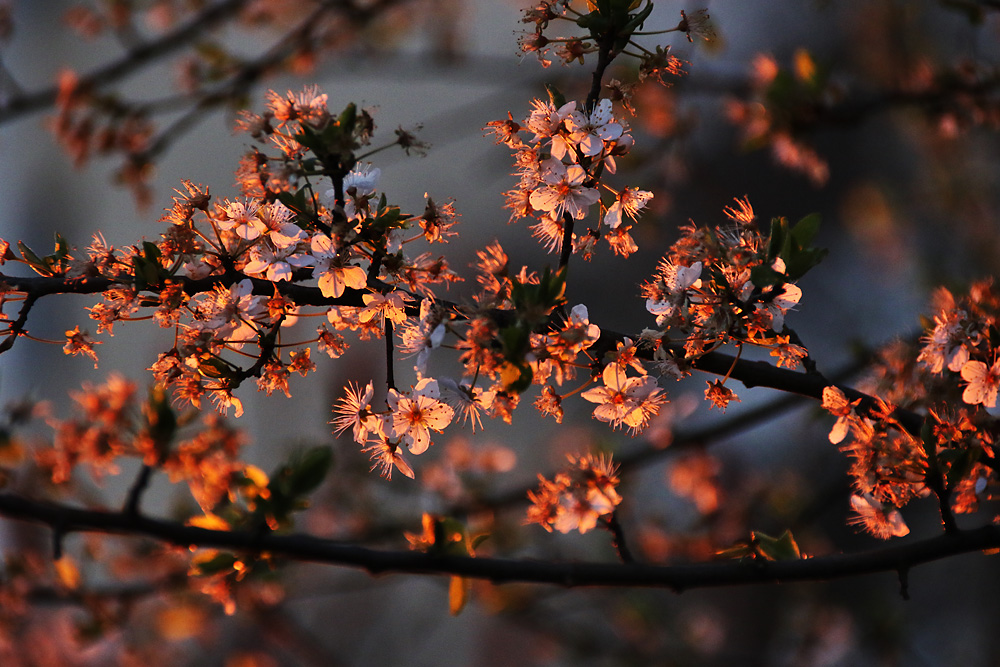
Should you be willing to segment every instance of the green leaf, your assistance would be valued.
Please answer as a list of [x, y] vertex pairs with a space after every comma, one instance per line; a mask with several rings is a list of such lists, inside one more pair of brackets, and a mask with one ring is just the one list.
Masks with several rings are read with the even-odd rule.
[[320, 485], [326, 477], [333, 460], [331, 447], [326, 446], [316, 446], [295, 457], [279, 471], [275, 477], [283, 481], [283, 490], [290, 496], [302, 496], [312, 491]]
[[338, 125], [342, 133], [347, 134], [352, 134], [357, 120], [357, 105], [350, 102], [338, 118]]
[[232, 571], [237, 559], [233, 554], [220, 552], [210, 559], [198, 561], [194, 569], [195, 574], [199, 576], [209, 576], [224, 572]]
[[565, 105], [567, 101], [564, 95], [555, 85], [546, 82], [545, 87], [551, 103], [556, 109], [558, 109]]
[[[769, 266], [779, 257], [785, 264], [785, 281], [789, 282], [798, 279], [819, 263], [827, 254], [828, 250], [811, 247], [811, 243], [819, 231], [820, 219], [819, 214], [812, 214], [803, 218], [792, 227], [786, 218], [777, 218], [772, 220], [767, 252], [767, 262]], [[770, 274], [758, 270], [758, 278], [765, 283], [773, 278]], [[764, 286], [755, 279], [753, 284]]]
[[777, 538], [769, 536], [764, 533], [755, 531], [752, 534], [752, 541], [756, 544], [758, 553], [765, 558], [772, 561], [801, 559], [802, 555], [796, 542], [790, 530], [786, 530]]
[[554, 272], [547, 268], [539, 280], [538, 284], [520, 283], [516, 278], [512, 278], [511, 300], [520, 319], [531, 331], [537, 326], [545, 322], [553, 309], [565, 303], [566, 275], [565, 267]]
[[30, 249], [27, 245], [18, 240], [18, 248], [24, 261], [35, 271], [41, 275], [46, 276], [52, 276], [53, 272], [49, 265], [41, 258]]
[[297, 142], [309, 150], [315, 153], [322, 153], [322, 141], [320, 135], [308, 125], [300, 124], [301, 128], [300, 132], [296, 133], [293, 137]]
[[[650, 1], [642, 11], [632, 17], [630, 21], [627, 22], [622, 30], [623, 36], [626, 40], [631, 37], [632, 33], [641, 26], [651, 13], [653, 9], [653, 5]], [[628, 10], [633, 9], [637, 3], [632, 3]]]
[[55, 250], [52, 256], [57, 260], [61, 261], [69, 257], [69, 245], [65, 238], [60, 233], [55, 233]]
[[762, 265], [754, 266], [751, 270], [751, 281], [757, 287], [761, 289], [779, 284], [785, 281], [785, 276], [766, 265]]
[[278, 200], [287, 208], [298, 215], [308, 211], [308, 203], [304, 186], [294, 193], [288, 192], [280, 192], [277, 196]]
[[474, 553], [472, 542], [469, 537], [467, 528], [463, 522], [457, 519], [449, 517], [432, 516], [434, 541], [428, 552], [440, 556], [450, 556], [473, 557]]
[[133, 265], [136, 289], [141, 290], [158, 284], [162, 281], [163, 271], [160, 261], [161, 255], [160, 251], [156, 244], [145, 240], [142, 244], [142, 253], [137, 255], [133, 256]]
[[801, 248], [806, 248], [812, 242], [819, 230], [821, 217], [818, 213], [812, 213], [802, 218], [791, 230], [792, 236]]
[[783, 247], [784, 247], [788, 224], [787, 219], [783, 218], [774, 218], [771, 222], [770, 233], [767, 251], [767, 263], [771, 264], [775, 259], [779, 257]]
[[791, 531], [785, 530], [777, 539], [759, 531], [751, 531], [751, 539], [747, 541], [741, 541], [728, 548], [718, 551], [716, 555], [726, 558], [761, 558], [772, 561], [801, 559], [802, 555]]
[[164, 386], [157, 384], [150, 388], [149, 396], [143, 407], [143, 412], [146, 422], [146, 429], [156, 446], [157, 451], [162, 455], [164, 455], [177, 430], [178, 423], [176, 413], [172, 407], [169, 395]]
[[232, 366], [221, 359], [216, 357], [206, 357], [198, 360], [198, 364], [197, 369], [198, 373], [204, 377], [212, 379], [220, 379], [232, 377]]
[[272, 528], [288, 527], [291, 513], [307, 508], [308, 504], [305, 497], [319, 486], [326, 477], [332, 464], [332, 449], [327, 446], [319, 446], [293, 453], [285, 464], [279, 466], [269, 478], [266, 495], [262, 494], [256, 499], [254, 510], [248, 518], [248, 524], [253, 525], [265, 524]]

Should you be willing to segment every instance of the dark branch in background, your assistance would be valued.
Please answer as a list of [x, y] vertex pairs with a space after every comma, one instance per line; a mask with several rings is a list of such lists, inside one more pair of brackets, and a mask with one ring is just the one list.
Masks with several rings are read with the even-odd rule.
[[258, 532], [210, 530], [142, 516], [82, 509], [0, 493], [0, 516], [50, 525], [62, 535], [76, 531], [143, 536], [185, 548], [196, 547], [224, 549], [253, 554], [266, 551], [273, 556], [361, 569], [373, 574], [398, 573], [460, 576], [488, 580], [496, 583], [515, 582], [545, 583], [566, 586], [615, 586], [668, 588], [677, 592], [698, 588], [767, 583], [829, 580], [880, 572], [907, 571], [918, 565], [971, 552], [1000, 548], [1000, 527], [991, 526], [918, 540], [902, 540], [892, 546], [861, 553], [782, 561], [736, 560], [715, 563], [663, 566], [629, 563], [558, 562], [431, 555], [423, 552], [375, 550], [301, 534], [282, 535]]
[[[154, 40], [135, 47], [119, 60], [104, 66], [80, 78], [78, 86], [80, 90], [94, 91], [124, 78], [145, 66], [189, 45], [210, 29], [236, 15], [249, 0], [224, 0], [208, 7], [174, 30]], [[56, 85], [43, 90], [12, 98], [0, 108], [0, 125], [24, 115], [51, 107], [55, 104], [59, 91]]]
[[362, 10], [349, 3], [328, 0], [318, 6], [315, 10], [284, 36], [261, 56], [245, 64], [226, 82], [199, 96], [190, 104], [191, 108], [172, 124], [160, 132], [145, 150], [132, 158], [139, 163], [149, 162], [162, 153], [178, 138], [203, 120], [205, 112], [228, 103], [244, 94], [255, 84], [283, 61], [312, 40], [313, 36], [322, 26], [323, 16], [343, 8], [351, 17], [352, 27], [356, 27], [376, 17], [380, 11], [395, 4], [401, 0], [386, 0]]
[[961, 80], [956, 73], [950, 79], [936, 83], [928, 90], [906, 90], [888, 91], [865, 95], [861, 94], [832, 105], [813, 107], [806, 113], [796, 117], [793, 123], [793, 129], [799, 131], [818, 126], [856, 125], [881, 113], [903, 108], [924, 107], [931, 109], [947, 109], [953, 106], [955, 101], [967, 97], [983, 96], [1000, 91], [1000, 74], [994, 74], [976, 81]]
[[[329, 25], [323, 20], [326, 15], [336, 14], [346, 19], [345, 35], [355, 34], [385, 11], [409, 0], [382, 0], [361, 7], [353, 0], [324, 0], [294, 28], [286, 33], [260, 57], [240, 65], [226, 80], [207, 89], [151, 102], [129, 102], [116, 95], [116, 113], [143, 116], [180, 110], [182, 114], [154, 136], [142, 150], [125, 152], [125, 169], [139, 171], [169, 149], [171, 145], [207, 118], [207, 112], [245, 96], [250, 89], [297, 52], [311, 46], [317, 52], [324, 36], [320, 31]], [[141, 42], [129, 49], [123, 57], [81, 77], [75, 89], [83, 94], [107, 94], [107, 87], [195, 43], [206, 31], [235, 18], [248, 0], [226, 0], [212, 5], [176, 29], [148, 42]], [[59, 86], [53, 86], [34, 93], [18, 93], [0, 107], [0, 125], [27, 114], [51, 108], [58, 102]]]

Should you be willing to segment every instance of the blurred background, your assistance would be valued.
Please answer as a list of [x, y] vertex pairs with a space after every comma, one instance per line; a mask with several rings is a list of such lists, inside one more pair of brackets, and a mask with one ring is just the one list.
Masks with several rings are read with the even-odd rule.
[[[800, 282], [805, 296], [788, 319], [824, 373], [834, 374], [897, 337], [914, 338], [936, 285], [960, 286], [998, 271], [1000, 13], [991, 2], [877, 0], [745, 2], [719, 0], [698, 4], [658, 1], [646, 30], [672, 29], [683, 11], [708, 10], [716, 38], [692, 43], [675, 33], [645, 40], [671, 45], [688, 73], [668, 89], [649, 82], [636, 92], [635, 151], [619, 165], [618, 183], [655, 191], [652, 207], [633, 232], [641, 251], [626, 261], [602, 249], [589, 265], [574, 259], [568, 293], [601, 327], [637, 333], [652, 322], [637, 291], [685, 223], [722, 224], [724, 207], [746, 195], [761, 220], [821, 213], [827, 259]], [[378, 576], [328, 567], [292, 564], [243, 588], [235, 616], [175, 583], [129, 599], [119, 623], [94, 632], [95, 607], [61, 598], [38, 602], [37, 611], [4, 626], [0, 644], [25, 664], [295, 665], [1000, 665], [998, 568], [978, 554], [923, 566], [911, 573], [909, 602], [889, 574], [836, 582], [697, 591], [595, 590], [475, 583], [471, 600], [459, 617], [449, 617], [445, 578]], [[292, 382], [292, 399], [240, 390], [247, 414], [233, 423], [250, 437], [244, 459], [269, 471], [295, 447], [329, 443], [335, 451], [334, 471], [297, 527], [324, 536], [404, 549], [403, 530], [420, 531], [420, 515], [522, 489], [563, 463], [565, 454], [599, 447], [621, 454], [648, 451], [643, 464], [623, 470], [623, 520], [643, 561], [702, 559], [758, 529], [774, 535], [792, 527], [803, 551], [817, 555], [879, 546], [845, 526], [850, 491], [844, 456], [826, 439], [831, 420], [809, 402], [776, 408], [768, 418], [717, 437], [688, 437], [779, 400], [774, 391], [735, 388], [741, 399], [723, 415], [701, 401], [707, 376], [661, 381], [672, 397], [664, 418], [638, 439], [593, 422], [588, 404], [570, 401], [561, 427], [523, 405], [511, 427], [495, 420], [481, 433], [450, 431], [414, 464], [417, 480], [377, 478], [354, 442], [330, 435], [330, 407], [347, 381], [383, 377], [382, 342], [358, 343], [341, 361], [318, 360], [319, 372]], [[246, 91], [247, 106], [260, 112], [267, 88], [283, 92], [316, 82], [335, 111], [350, 102], [377, 108], [375, 145], [402, 126], [432, 145], [426, 156], [379, 153], [380, 189], [406, 212], [421, 213], [426, 192], [461, 212], [460, 236], [443, 249], [453, 268], [468, 279], [448, 294], [456, 302], [472, 295], [474, 251], [499, 238], [514, 265], [540, 270], [558, 262], [531, 238], [525, 223], [508, 225], [503, 193], [515, 185], [509, 151], [482, 132], [490, 120], [524, 117], [546, 82], [556, 82], [569, 99], [583, 99], [590, 84], [588, 67], [540, 66], [535, 56], [518, 54], [522, 3], [496, 0], [429, 0], [356, 5], [389, 8], [293, 73], [274, 76]], [[171, 139], [154, 163], [145, 206], [115, 179], [122, 156], [95, 156], [77, 169], [51, 133], [52, 107], [0, 123], [0, 238], [47, 252], [57, 231], [82, 248], [98, 230], [115, 247], [159, 237], [159, 216], [184, 178], [208, 186], [215, 197], [237, 197], [232, 174], [249, 141], [233, 132], [233, 111], [212, 109]], [[68, 412], [67, 392], [116, 370], [145, 386], [149, 367], [172, 343], [171, 331], [136, 322], [101, 337], [99, 368], [54, 346], [21, 340], [0, 364], [0, 401], [46, 400], [57, 415]], [[123, 41], [105, 29], [90, 37], [78, 3], [13, 1], [13, 30], [1, 49], [4, 99], [51, 86], [66, 67], [83, 74], [123, 56]], [[607, 534], [553, 535], [521, 523], [525, 503], [507, 501], [468, 522], [491, 530], [483, 552], [512, 557], [614, 560]], [[199, 56], [206, 63], [212, 48], [250, 59], [300, 20], [312, 3], [286, 1], [261, 4], [258, 23], [220, 26], [205, 38]], [[30, 333], [54, 340], [76, 325], [95, 331], [82, 297], [44, 300], [31, 315]], [[173, 91], [184, 62], [176, 53], [114, 86], [122, 99], [160, 101]], [[97, 587], [136, 580], [137, 546], [121, 539], [102, 547], [76, 535], [73, 548], [96, 554], [128, 554], [132, 570], [83, 561], [85, 581]], [[159, 474], [143, 507], [163, 517], [195, 511], [192, 498]], [[125, 462], [119, 478], [75, 481], [94, 504], [119, 505], [139, 462]], [[47, 547], [45, 532], [5, 524], [0, 543], [6, 553]], [[940, 531], [933, 503], [916, 501], [903, 512], [916, 538]], [[137, 32], [156, 35], [167, 10], [186, 17], [184, 2], [149, 2]], [[146, 546], [148, 561], [168, 570], [169, 558]], [[184, 116], [180, 109], [155, 120], [161, 130]], [[100, 17], [114, 2], [83, 4]], [[397, 384], [413, 380], [401, 361]], [[635, 77], [626, 62], [612, 76]], [[443, 354], [438, 369], [455, 368]]]

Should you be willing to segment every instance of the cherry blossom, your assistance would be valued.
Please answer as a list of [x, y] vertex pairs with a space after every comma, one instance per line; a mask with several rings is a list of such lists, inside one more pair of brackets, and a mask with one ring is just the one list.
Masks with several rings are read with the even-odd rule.
[[275, 247], [268, 243], [259, 243], [250, 249], [249, 255], [250, 259], [242, 270], [249, 275], [263, 277], [274, 282], [291, 280], [293, 272], [292, 265], [293, 256], [296, 250], [295, 246]]
[[550, 532], [554, 529], [565, 534], [575, 529], [584, 534], [594, 528], [602, 517], [612, 515], [622, 499], [616, 488], [619, 482], [614, 465], [609, 457], [589, 455], [581, 457], [567, 455], [571, 469], [558, 473], [551, 481], [539, 475], [540, 484], [537, 491], [528, 491], [528, 497], [533, 502], [528, 511], [527, 523], [537, 523]]
[[335, 426], [334, 432], [338, 435], [351, 428], [355, 442], [361, 444], [365, 443], [372, 434], [379, 435], [382, 431], [382, 422], [380, 416], [371, 411], [370, 404], [375, 390], [371, 381], [362, 389], [359, 385], [349, 384], [345, 387], [346, 395], [340, 399], [333, 409], [336, 416], [330, 423]]
[[418, 455], [426, 451], [431, 443], [430, 430], [440, 432], [450, 424], [454, 416], [454, 409], [440, 400], [440, 392], [437, 380], [425, 377], [416, 384], [409, 396], [390, 388], [387, 402], [391, 411], [392, 429], [393, 437], [402, 438], [412, 454]]
[[635, 188], [626, 187], [618, 194], [616, 200], [605, 212], [604, 224], [613, 229], [619, 228], [623, 220], [623, 213], [634, 221], [639, 213], [653, 197], [653, 193]]
[[250, 279], [245, 279], [227, 289], [220, 287], [199, 301], [200, 309], [204, 319], [196, 322], [196, 327], [202, 330], [211, 331], [217, 338], [224, 339], [236, 349], [259, 334], [258, 325], [267, 324], [270, 318], [266, 306], [266, 297], [253, 294], [253, 285]]
[[569, 136], [574, 145], [578, 146], [582, 154], [589, 157], [598, 156], [605, 148], [605, 142], [613, 142], [622, 136], [623, 128], [621, 124], [615, 121], [612, 111], [612, 101], [606, 98], [600, 100], [589, 116], [575, 110], [566, 117], [565, 124], [569, 132]]
[[668, 262], [662, 262], [657, 270], [656, 294], [647, 298], [646, 305], [647, 311], [656, 316], [657, 325], [662, 326], [677, 316], [684, 303], [693, 296], [690, 292], [701, 287], [702, 262], [696, 262], [690, 266], [678, 266]]
[[337, 298], [343, 295], [347, 288], [362, 289], [367, 283], [367, 274], [363, 268], [345, 263], [332, 237], [322, 232], [317, 232], [310, 239], [310, 254], [300, 254], [287, 258], [290, 264], [300, 267], [313, 266], [313, 278], [318, 278], [317, 284], [324, 297]]
[[417, 320], [408, 319], [399, 333], [402, 343], [399, 349], [405, 353], [416, 354], [417, 358], [415, 367], [420, 375], [426, 373], [426, 366], [431, 350], [440, 347], [446, 333], [446, 327], [443, 321], [444, 314], [440, 308], [436, 308], [430, 299], [426, 299], [421, 302], [420, 316]]
[[854, 409], [860, 402], [860, 399], [850, 403], [842, 390], [835, 386], [828, 386], [823, 389], [822, 400], [822, 407], [838, 418], [829, 434], [829, 441], [833, 444], [839, 444], [847, 435], [852, 424], [860, 418], [854, 413]]
[[869, 533], [881, 539], [887, 539], [891, 537], [901, 537], [910, 533], [909, 529], [899, 512], [895, 509], [887, 509], [870, 493], [851, 495], [850, 503], [855, 515], [848, 520], [849, 524], [863, 526]]
[[532, 103], [532, 110], [525, 122], [525, 127], [536, 134], [532, 140], [536, 143], [545, 141], [557, 134], [563, 123], [576, 108], [576, 101], [568, 102], [557, 109], [552, 103], [536, 99]]
[[642, 430], [652, 416], [658, 413], [660, 407], [667, 399], [658, 387], [655, 379], [649, 376], [627, 377], [624, 369], [619, 364], [610, 364], [605, 367], [602, 375], [604, 386], [590, 389], [582, 393], [581, 397], [590, 402], [598, 404], [593, 413], [594, 418], [610, 423], [613, 428], [618, 428], [624, 425], [635, 431]]
[[993, 365], [988, 367], [984, 362], [973, 360], [967, 362], [962, 366], [961, 376], [968, 384], [964, 390], [962, 398], [964, 402], [971, 405], [982, 404], [990, 409], [996, 406], [997, 396], [1000, 389], [1000, 357], [994, 361]]
[[395, 291], [388, 294], [377, 293], [373, 294], [366, 294], [362, 297], [366, 307], [359, 312], [358, 316], [359, 322], [375, 322], [381, 325], [387, 317], [394, 324], [401, 324], [406, 320], [405, 305], [407, 298], [406, 294], [400, 291]]
[[243, 201], [228, 201], [222, 204], [215, 222], [220, 229], [234, 232], [241, 238], [248, 240], [256, 239], [266, 230], [266, 226], [256, 216], [260, 204], [258, 200], [248, 198]]
[[383, 436], [361, 451], [369, 454], [372, 465], [371, 471], [378, 469], [381, 476], [387, 479], [391, 479], [393, 468], [398, 470], [407, 477], [414, 479], [415, 473], [405, 460], [399, 450], [399, 445], [389, 441]]
[[581, 219], [586, 216], [589, 207], [599, 200], [599, 193], [595, 188], [583, 186], [588, 177], [583, 168], [578, 165], [565, 166], [561, 162], [550, 160], [545, 163], [545, 170], [542, 177], [543, 185], [532, 192], [529, 199], [532, 207], [540, 211], [548, 211], [559, 217], [565, 212], [575, 219]]

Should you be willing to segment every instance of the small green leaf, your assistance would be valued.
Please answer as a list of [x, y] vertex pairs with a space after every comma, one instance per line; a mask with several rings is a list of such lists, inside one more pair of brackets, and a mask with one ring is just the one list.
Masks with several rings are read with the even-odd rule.
[[342, 133], [347, 134], [352, 134], [357, 120], [357, 105], [350, 102], [338, 118], [338, 124]]
[[171, 404], [170, 398], [164, 386], [157, 384], [150, 388], [149, 396], [143, 407], [143, 412], [146, 422], [146, 429], [156, 446], [157, 451], [162, 455], [166, 454], [167, 449], [175, 434], [178, 425], [176, 413]]
[[220, 552], [211, 558], [206, 560], [199, 560], [194, 568], [195, 574], [199, 576], [210, 576], [214, 574], [231, 571], [237, 560], [234, 555]]
[[[302, 496], [312, 491], [321, 484], [326, 477], [332, 462], [332, 449], [327, 446], [318, 446], [310, 449], [298, 456], [293, 458], [283, 469], [285, 473], [285, 489], [290, 496]], [[280, 472], [277, 477], [281, 476]]]
[[767, 287], [779, 284], [785, 281], [785, 276], [766, 265], [762, 265], [754, 266], [751, 270], [751, 281], [757, 287], [762, 289]]
[[52, 276], [54, 273], [49, 264], [32, 251], [27, 245], [18, 240], [18, 248], [24, 261], [37, 273], [43, 276]]
[[205, 378], [216, 379], [229, 378], [232, 374], [232, 367], [223, 360], [215, 357], [206, 357], [198, 360], [197, 372]]
[[779, 257], [785, 244], [785, 238], [787, 234], [787, 229], [788, 223], [786, 218], [774, 218], [771, 222], [770, 233], [767, 251], [767, 261], [770, 265], [775, 259]]
[[761, 558], [772, 561], [801, 559], [802, 555], [791, 531], [787, 530], [776, 538], [758, 531], [751, 532], [751, 539], [747, 541], [741, 541], [728, 548], [718, 551], [716, 555], [727, 558]]
[[752, 542], [756, 544], [758, 553], [765, 558], [772, 561], [801, 559], [802, 555], [796, 542], [790, 530], [785, 530], [779, 537], [775, 538], [755, 530], [752, 534]]
[[278, 200], [287, 208], [296, 214], [300, 214], [308, 211], [305, 193], [305, 188], [301, 188], [296, 193], [286, 192], [280, 192], [277, 196]]
[[567, 101], [564, 95], [555, 85], [546, 82], [545, 87], [550, 101], [555, 108], [558, 109], [565, 105]]
[[819, 230], [821, 218], [818, 213], [812, 213], [802, 218], [791, 230], [792, 236], [801, 248], [806, 248], [812, 242]]
[[[633, 32], [641, 26], [651, 13], [653, 9], [653, 5], [650, 1], [644, 9], [634, 16], [631, 19], [624, 27], [622, 30], [623, 36], [630, 38]], [[634, 2], [629, 8], [629, 10], [634, 8], [636, 6]]]

